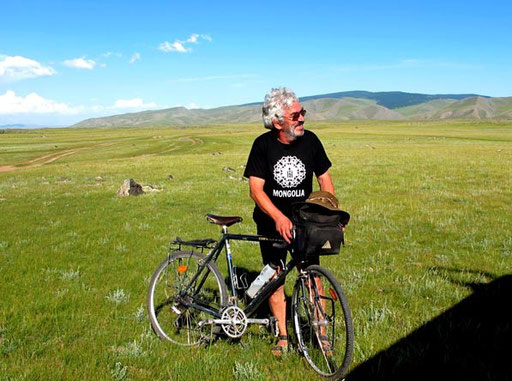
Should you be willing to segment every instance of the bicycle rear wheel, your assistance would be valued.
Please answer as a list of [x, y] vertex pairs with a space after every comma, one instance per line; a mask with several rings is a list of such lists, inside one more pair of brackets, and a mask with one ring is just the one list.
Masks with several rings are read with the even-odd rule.
[[292, 297], [292, 317], [299, 348], [308, 362], [317, 373], [324, 377], [332, 379], [341, 379], [346, 375], [352, 358], [354, 334], [351, 315], [346, 297], [342, 291], [340, 285], [331, 272], [320, 266], [312, 265], [302, 272], [295, 284]]
[[150, 282], [147, 298], [148, 311], [152, 327], [160, 338], [184, 346], [193, 346], [208, 340], [212, 333], [212, 326], [199, 327], [198, 322], [212, 318], [210, 314], [194, 308], [187, 308], [182, 301], [192, 301], [196, 304], [213, 308], [219, 310], [227, 304], [227, 294], [226, 287], [221, 274], [215, 263], [210, 262], [202, 271], [189, 289], [185, 292], [186, 288], [205, 260], [204, 255], [190, 251], [178, 251], [162, 262], [155, 272]]

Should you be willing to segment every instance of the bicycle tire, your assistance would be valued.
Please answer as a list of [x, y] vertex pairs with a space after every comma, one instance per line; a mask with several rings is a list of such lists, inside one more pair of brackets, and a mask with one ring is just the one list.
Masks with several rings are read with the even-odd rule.
[[[148, 312], [152, 328], [160, 338], [182, 346], [195, 346], [210, 339], [213, 334], [213, 326], [199, 327], [197, 323], [202, 320], [209, 320], [212, 316], [196, 309], [188, 308], [177, 302], [177, 296], [190, 281], [206, 258], [203, 254], [191, 251], [177, 251], [163, 261], [158, 267], [150, 281], [147, 299]], [[201, 285], [203, 275], [199, 276], [194, 285], [187, 296], [213, 307], [220, 309], [227, 305], [227, 290], [221, 273], [214, 262], [210, 262], [203, 271], [207, 275]]]
[[[304, 270], [303, 276], [299, 276], [295, 284], [292, 296], [292, 319], [299, 349], [313, 369], [320, 375], [328, 379], [341, 379], [346, 375], [352, 359], [354, 335], [351, 315], [347, 299], [334, 275], [329, 270], [317, 265], [311, 265]], [[321, 283], [324, 292], [319, 291]]]

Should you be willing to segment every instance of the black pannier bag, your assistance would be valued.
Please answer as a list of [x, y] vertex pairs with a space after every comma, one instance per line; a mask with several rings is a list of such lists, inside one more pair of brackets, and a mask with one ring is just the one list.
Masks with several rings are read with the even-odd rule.
[[342, 227], [348, 223], [350, 216], [348, 213], [340, 210], [331, 210], [319, 205], [305, 202], [301, 202], [294, 205], [292, 209], [292, 221], [295, 226], [295, 254], [305, 257], [321, 255], [331, 255], [338, 254], [342, 243], [344, 243], [344, 235]]

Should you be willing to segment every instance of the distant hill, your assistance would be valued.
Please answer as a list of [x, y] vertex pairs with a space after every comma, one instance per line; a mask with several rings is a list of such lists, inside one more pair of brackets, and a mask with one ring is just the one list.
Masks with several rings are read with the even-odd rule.
[[[301, 98], [301, 102], [308, 111], [307, 118], [313, 121], [331, 120], [335, 121], [350, 120], [390, 120], [413, 119], [425, 120], [434, 119], [482, 119], [491, 118], [512, 119], [512, 97], [502, 98], [494, 98], [469, 94], [436, 95], [414, 94], [399, 92], [373, 93], [361, 91], [328, 94]], [[242, 105], [221, 107], [212, 109], [189, 109], [180, 107], [151, 111], [146, 111], [85, 120], [71, 127], [109, 127], [178, 126], [261, 122], [261, 102]], [[355, 95], [350, 97], [346, 94]]]
[[474, 98], [469, 98], [441, 108], [428, 117], [431, 119], [456, 119], [483, 119], [494, 118], [507, 119], [512, 118], [512, 97], [502, 98], [492, 98], [476, 97]]
[[176, 126], [197, 125], [218, 124], [241, 123], [251, 123], [261, 121], [261, 106], [230, 106], [211, 109], [189, 109], [182, 107], [178, 107], [153, 111], [147, 111], [117, 115], [106, 117], [88, 119], [74, 125], [71, 127], [97, 127], [152, 126]]
[[[489, 97], [476, 94], [426, 94], [399, 92], [372, 92], [356, 90], [356, 91], [339, 92], [302, 97], [300, 98], [301, 102], [304, 101], [326, 98], [332, 98], [336, 99], [343, 98], [354, 98], [375, 100], [378, 105], [391, 109], [405, 107], [423, 103], [439, 99], [447, 99], [460, 100], [468, 98], [481, 96], [487, 98]], [[262, 104], [262, 102], [257, 103], [251, 103], [246, 105], [255, 105]]]
[[318, 98], [311, 100], [301, 101], [302, 105], [308, 110], [308, 119], [317, 121], [322, 120], [355, 120], [378, 119], [383, 120], [404, 119], [404, 116], [394, 111], [379, 105], [374, 100], [353, 98], [343, 98], [339, 99], [329, 98]]
[[437, 99], [426, 102], [418, 104], [394, 109], [397, 112], [401, 114], [407, 118], [422, 119], [429, 119], [434, 113], [443, 108], [452, 105], [458, 101], [454, 99]]

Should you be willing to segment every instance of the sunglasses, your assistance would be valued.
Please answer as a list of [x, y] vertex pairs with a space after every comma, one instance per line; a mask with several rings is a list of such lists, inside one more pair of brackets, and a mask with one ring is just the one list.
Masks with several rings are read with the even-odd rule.
[[290, 114], [290, 119], [293, 121], [298, 121], [301, 115], [304, 116], [305, 116], [307, 111], [303, 108], [300, 108], [302, 109], [298, 112], [297, 112]]

